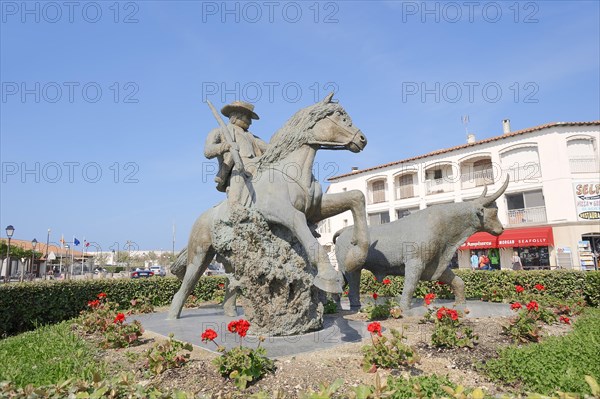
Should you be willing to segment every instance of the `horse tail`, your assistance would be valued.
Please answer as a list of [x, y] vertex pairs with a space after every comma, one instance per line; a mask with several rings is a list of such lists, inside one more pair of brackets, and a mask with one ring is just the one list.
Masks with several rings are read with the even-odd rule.
[[177, 258], [170, 268], [172, 273], [181, 280], [184, 278], [187, 266], [188, 250], [186, 246], [179, 254]]

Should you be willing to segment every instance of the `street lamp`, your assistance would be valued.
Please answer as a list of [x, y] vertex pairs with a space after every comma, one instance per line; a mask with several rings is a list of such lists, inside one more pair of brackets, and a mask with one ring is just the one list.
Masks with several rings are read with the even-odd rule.
[[14, 233], [15, 228], [11, 225], [10, 225], [6, 227], [6, 233], [8, 240], [7, 259], [7, 263], [5, 275], [5, 282], [10, 282], [10, 270], [11, 266], [10, 251], [10, 245], [11, 239]]
[[34, 238], [31, 243], [32, 243], [32, 256], [31, 269], [30, 273], [33, 273], [34, 271], [34, 270], [35, 250], [38, 242], [37, 239]]

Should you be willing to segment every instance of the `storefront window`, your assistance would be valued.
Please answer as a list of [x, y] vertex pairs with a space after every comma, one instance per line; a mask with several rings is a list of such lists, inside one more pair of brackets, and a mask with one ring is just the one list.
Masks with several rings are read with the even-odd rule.
[[549, 254], [548, 247], [520, 247], [514, 249], [517, 250], [522, 262], [524, 269], [549, 269], [550, 262], [549, 261]]

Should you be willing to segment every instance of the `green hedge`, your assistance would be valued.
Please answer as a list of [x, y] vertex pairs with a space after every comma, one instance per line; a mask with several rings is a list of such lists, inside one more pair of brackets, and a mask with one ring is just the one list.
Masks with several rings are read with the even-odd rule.
[[[146, 279], [109, 279], [58, 281], [46, 281], [30, 283], [3, 284], [0, 288], [0, 337], [33, 329], [37, 325], [55, 323], [72, 318], [78, 315], [80, 311], [86, 308], [88, 301], [94, 299], [98, 293], [105, 292], [110, 300], [119, 303], [125, 308], [129, 307], [130, 299], [149, 297], [153, 305], [158, 306], [169, 305], [173, 296], [179, 288], [181, 283], [178, 279], [170, 277], [160, 278], [154, 277]], [[193, 294], [202, 300], [211, 300], [219, 285], [225, 282], [225, 277], [202, 277]]]
[[[523, 271], [516, 272], [512, 271], [481, 271], [459, 270], [455, 272], [465, 283], [465, 293], [467, 298], [474, 299], [479, 299], [485, 294], [489, 294], [490, 290], [497, 290], [503, 293], [507, 300], [516, 299], [515, 285], [521, 285], [527, 289], [532, 290], [537, 283], [546, 286], [545, 295], [562, 300], [573, 300], [582, 299], [586, 301], [588, 305], [598, 307], [600, 303], [600, 271], [577, 271], [555, 270]], [[369, 294], [376, 292], [381, 295], [396, 296], [401, 294], [404, 278], [396, 276], [390, 278], [392, 284], [384, 285], [376, 282], [372, 274], [364, 270], [361, 276], [361, 294]], [[434, 282], [420, 282], [415, 292], [415, 297], [422, 297], [429, 292], [433, 292], [440, 298], [448, 299], [454, 297], [447, 285], [439, 285]]]
[[[55, 323], [77, 316], [98, 293], [106, 292], [110, 299], [127, 307], [131, 299], [145, 297], [149, 297], [155, 306], [168, 306], [180, 285], [179, 279], [167, 278], [133, 279], [99, 279], [95, 280], [49, 281], [30, 283], [3, 284], [0, 288], [0, 336], [11, 335], [32, 329], [37, 325]], [[545, 295], [563, 300], [572, 300], [583, 299], [591, 306], [600, 307], [600, 272], [560, 271], [496, 271], [492, 272], [484, 271], [458, 270], [457, 274], [465, 281], [467, 298], [478, 299], [493, 289], [501, 291], [506, 299], [516, 298], [514, 288], [516, 283], [532, 290], [535, 284], [543, 284], [546, 288]], [[377, 292], [381, 295], [397, 296], [402, 292], [403, 277], [390, 277], [392, 283], [385, 286], [374, 281], [373, 274], [364, 270], [361, 281], [361, 293], [366, 294]], [[202, 277], [193, 294], [202, 300], [211, 300], [225, 277]], [[414, 296], [422, 297], [429, 292], [435, 292], [439, 298], [454, 298], [448, 287], [431, 282], [420, 282]]]

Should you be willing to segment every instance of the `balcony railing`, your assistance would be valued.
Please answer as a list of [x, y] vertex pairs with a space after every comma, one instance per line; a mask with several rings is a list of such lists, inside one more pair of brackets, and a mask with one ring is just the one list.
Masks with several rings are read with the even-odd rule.
[[512, 226], [517, 225], [532, 224], [545, 223], [547, 220], [546, 213], [546, 209], [544, 205], [540, 207], [534, 207], [519, 209], [508, 210], [508, 223]]
[[475, 171], [461, 174], [461, 188], [464, 189], [476, 187], [483, 186], [487, 184], [493, 184], [494, 180], [493, 171], [492, 169], [485, 169], [487, 170]]
[[445, 178], [426, 180], [426, 186], [427, 194], [434, 194], [453, 191], [454, 184], [449, 177]]
[[415, 197], [415, 184], [410, 184], [412, 185], [408, 185], [396, 186], [396, 199], [402, 199]]
[[569, 161], [571, 173], [598, 173], [599, 167], [597, 160], [593, 157], [570, 157]]
[[538, 178], [542, 176], [541, 171], [540, 164], [536, 162], [525, 162], [507, 168], [503, 168], [503, 173], [508, 173], [510, 176], [510, 182], [532, 182], [537, 181]]

